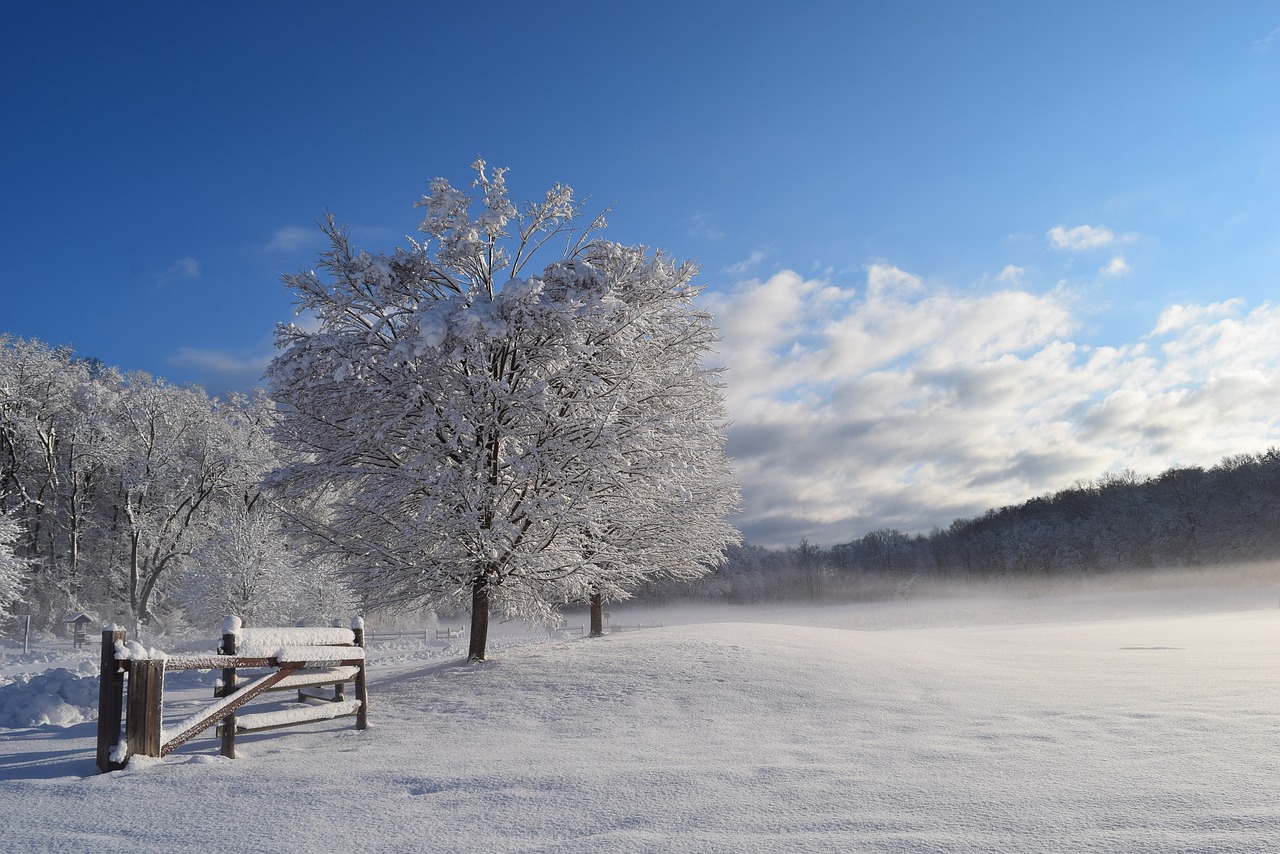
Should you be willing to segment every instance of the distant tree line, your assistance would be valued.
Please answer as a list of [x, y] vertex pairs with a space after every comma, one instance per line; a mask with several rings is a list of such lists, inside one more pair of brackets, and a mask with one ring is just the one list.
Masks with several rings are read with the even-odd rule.
[[1128, 470], [1107, 474], [1056, 492], [914, 535], [890, 528], [875, 530], [853, 541], [823, 548], [802, 539], [797, 546], [779, 550], [747, 545], [729, 547], [725, 565], [688, 589], [655, 584], [642, 593], [650, 603], [687, 597], [738, 603], [908, 596], [914, 584], [937, 580], [986, 581], [1081, 578], [1139, 570], [1185, 569], [1280, 559], [1280, 448], [1273, 447], [1262, 453], [1230, 455], [1213, 467], [1177, 467], [1147, 478]]

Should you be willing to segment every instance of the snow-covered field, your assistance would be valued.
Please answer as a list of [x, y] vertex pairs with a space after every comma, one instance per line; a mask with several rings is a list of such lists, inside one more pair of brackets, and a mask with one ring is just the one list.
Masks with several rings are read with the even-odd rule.
[[[16, 851], [864, 851], [1280, 851], [1280, 614], [1275, 587], [977, 600], [948, 599], [820, 608], [613, 611], [614, 623], [660, 620], [665, 626], [592, 640], [548, 638], [546, 633], [501, 632], [485, 665], [459, 664], [461, 649], [403, 642], [371, 650], [371, 729], [356, 733], [350, 719], [241, 738], [240, 759], [222, 760], [213, 737], [201, 737], [164, 760], [136, 760], [121, 773], [95, 774], [93, 720], [76, 723], [75, 702], [51, 700], [50, 686], [95, 683], [72, 674], [97, 650], [5, 654], [0, 687], [0, 748], [0, 849]], [[174, 674], [166, 696], [176, 717], [211, 695], [212, 675]], [[62, 726], [12, 726], [23, 706], [61, 708]], [[29, 675], [54, 668], [70, 671], [45, 677], [43, 701]]]

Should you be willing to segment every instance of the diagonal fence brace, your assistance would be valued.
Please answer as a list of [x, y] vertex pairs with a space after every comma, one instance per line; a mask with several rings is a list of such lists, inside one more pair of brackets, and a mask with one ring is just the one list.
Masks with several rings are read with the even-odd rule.
[[306, 662], [282, 663], [278, 669], [244, 686], [198, 713], [181, 722], [176, 729], [176, 734], [164, 740], [160, 750], [160, 756], [166, 756], [173, 750], [189, 741], [201, 732], [216, 724], [232, 714], [239, 708], [268, 690], [281, 681], [302, 668]]

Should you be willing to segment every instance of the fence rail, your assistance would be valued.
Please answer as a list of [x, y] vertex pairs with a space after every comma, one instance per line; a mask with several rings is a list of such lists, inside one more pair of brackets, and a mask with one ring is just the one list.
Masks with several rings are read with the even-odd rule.
[[433, 639], [437, 641], [447, 641], [465, 637], [465, 628], [429, 628], [427, 629], [372, 631], [366, 632], [366, 640], [369, 644], [396, 640], [419, 639], [425, 643]]
[[[662, 627], [663, 623], [624, 625], [620, 624], [606, 625], [603, 630], [605, 634], [620, 633], [645, 629]], [[554, 632], [586, 637], [590, 627], [583, 625], [575, 626], [561, 626], [555, 629]]]
[[[368, 728], [368, 705], [363, 622], [357, 618], [350, 629], [241, 629], [237, 619], [228, 617], [218, 655], [173, 657], [127, 648], [125, 630], [113, 627], [103, 630], [96, 765], [104, 772], [123, 768], [129, 755], [163, 756], [217, 724], [222, 755], [235, 758], [235, 733], [274, 729], [354, 714], [357, 730]], [[215, 702], [182, 720], [167, 732], [162, 727], [163, 681], [166, 670], [222, 670]], [[299, 707], [236, 717], [236, 711], [250, 701], [271, 690], [297, 690]], [[237, 672], [244, 669], [270, 671], [243, 682]], [[354, 683], [355, 699], [345, 698], [344, 685]], [[313, 688], [330, 687], [333, 696], [314, 693]], [[247, 655], [236, 655], [240, 640], [245, 642]]]

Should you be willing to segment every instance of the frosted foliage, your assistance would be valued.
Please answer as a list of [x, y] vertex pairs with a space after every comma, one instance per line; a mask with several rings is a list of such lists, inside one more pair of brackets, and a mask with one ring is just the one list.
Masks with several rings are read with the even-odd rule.
[[11, 617], [13, 604], [18, 600], [22, 589], [23, 572], [27, 562], [15, 556], [14, 547], [19, 538], [20, 530], [17, 521], [9, 515], [0, 513], [0, 619]]
[[315, 568], [290, 548], [274, 514], [255, 512], [230, 512], [224, 523], [195, 553], [195, 559], [182, 579], [181, 590], [190, 619], [196, 624], [209, 624], [228, 614], [234, 614], [251, 624], [286, 624], [312, 616], [307, 612], [316, 597]]
[[[37, 627], [57, 626], [67, 612], [80, 610], [125, 619], [133, 628], [151, 618], [178, 621], [177, 582], [194, 567], [194, 553], [224, 527], [225, 518], [257, 503], [263, 474], [275, 468], [274, 447], [264, 432], [274, 406], [262, 396], [230, 395], [215, 400], [196, 387], [176, 387], [142, 373], [124, 374], [71, 352], [0, 334], [0, 512], [21, 523], [16, 553], [32, 561], [22, 609]], [[0, 580], [0, 607], [8, 609], [7, 585]], [[0, 564], [7, 563], [9, 548], [0, 544]]]
[[[422, 202], [427, 243], [378, 261], [351, 249], [346, 233], [329, 222], [331, 246], [322, 263], [328, 282], [311, 273], [286, 277], [303, 310], [321, 319], [318, 330], [282, 326], [269, 375], [281, 410], [278, 435], [297, 456], [275, 479], [287, 496], [314, 509], [296, 518], [321, 554], [340, 559], [351, 569], [350, 582], [369, 606], [465, 604], [481, 591], [505, 614], [552, 620], [557, 604], [601, 588], [616, 596], [653, 575], [695, 576], [708, 570], [737, 534], [723, 519], [738, 500], [723, 450], [723, 411], [717, 370], [703, 367], [717, 339], [712, 317], [695, 306], [694, 267], [644, 249], [587, 239], [592, 226], [580, 230], [571, 189], [558, 186], [519, 212], [508, 200], [504, 173], [476, 162], [478, 200], [437, 179]], [[565, 251], [538, 276], [520, 277], [524, 264], [554, 236], [565, 238]]]

